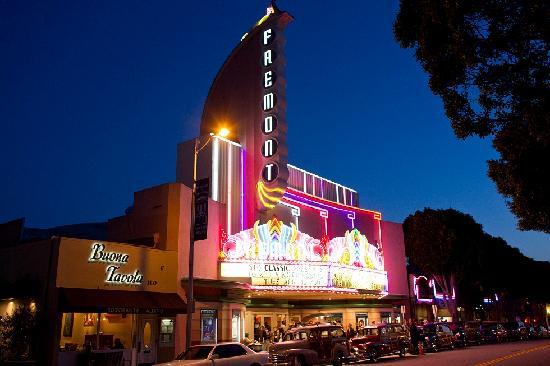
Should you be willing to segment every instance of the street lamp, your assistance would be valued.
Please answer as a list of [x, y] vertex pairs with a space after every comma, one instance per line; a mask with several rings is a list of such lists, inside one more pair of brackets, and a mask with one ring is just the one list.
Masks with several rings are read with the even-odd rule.
[[222, 128], [217, 135], [211, 132], [206, 142], [201, 147], [200, 137], [195, 138], [194, 145], [193, 176], [192, 198], [191, 207], [190, 243], [189, 252], [189, 261], [187, 297], [186, 347], [187, 350], [191, 345], [192, 321], [194, 309], [194, 297], [193, 293], [194, 271], [194, 250], [195, 242], [194, 237], [195, 215], [195, 200], [196, 192], [197, 170], [197, 163], [198, 153], [202, 150], [209, 144], [213, 137], [219, 136], [221, 137], [225, 137], [229, 135], [229, 130], [225, 128]]

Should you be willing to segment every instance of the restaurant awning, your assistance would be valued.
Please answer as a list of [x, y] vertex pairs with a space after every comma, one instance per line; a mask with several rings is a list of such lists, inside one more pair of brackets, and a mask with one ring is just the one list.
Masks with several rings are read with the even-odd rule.
[[133, 314], [157, 314], [170, 315], [186, 313], [186, 304], [180, 296], [176, 293], [167, 293], [140, 291], [106, 290], [80, 289], [72, 288], [59, 288], [59, 307], [64, 312], [124, 313]]

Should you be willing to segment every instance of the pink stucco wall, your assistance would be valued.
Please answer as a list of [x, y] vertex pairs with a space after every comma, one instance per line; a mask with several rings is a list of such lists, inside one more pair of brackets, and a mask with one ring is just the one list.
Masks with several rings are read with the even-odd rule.
[[385, 268], [388, 273], [388, 289], [390, 295], [407, 295], [408, 291], [405, 254], [404, 238], [402, 224], [386, 221], [382, 221], [382, 239], [383, 249]]

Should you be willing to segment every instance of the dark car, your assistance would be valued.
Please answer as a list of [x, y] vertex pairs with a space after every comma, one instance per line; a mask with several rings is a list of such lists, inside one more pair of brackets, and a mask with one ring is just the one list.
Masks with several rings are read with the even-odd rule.
[[460, 347], [466, 347], [471, 344], [468, 342], [467, 335], [466, 333], [464, 324], [462, 323], [454, 322], [456, 323], [449, 323], [449, 326], [455, 336], [455, 346]]
[[390, 355], [398, 355], [404, 358], [410, 341], [408, 333], [404, 326], [399, 324], [383, 324], [376, 326], [369, 326], [358, 330], [356, 335], [350, 341], [352, 351], [357, 359], [362, 360], [368, 359], [375, 363], [379, 358]]
[[499, 343], [504, 342], [508, 339], [506, 330], [502, 324], [497, 322], [491, 321], [483, 321], [480, 328], [484, 344], [485, 343]]
[[287, 331], [282, 342], [274, 343], [269, 349], [269, 359], [272, 365], [313, 365], [330, 363], [341, 366], [342, 362], [350, 360], [349, 345], [347, 337], [345, 332], [341, 326], [326, 324], [300, 327]]
[[449, 326], [449, 324], [444, 322], [440, 322], [436, 323], [431, 323], [425, 324], [422, 328], [423, 346], [426, 351], [436, 352], [444, 348], [451, 349], [455, 349], [455, 337]]
[[542, 325], [539, 325], [535, 327], [535, 329], [537, 333], [538, 338], [547, 338], [550, 336], [550, 332], [549, 331], [546, 327]]
[[465, 340], [468, 345], [480, 345], [483, 341], [483, 339], [481, 331], [481, 322], [479, 321], [470, 321], [465, 323], [464, 328], [465, 336]]
[[508, 322], [504, 324], [505, 330], [506, 328], [508, 340], [524, 340], [528, 339], [528, 331], [523, 322], [519, 321], [511, 321], [513, 322]]
[[529, 339], [534, 339], [539, 338], [538, 333], [534, 326], [530, 325], [526, 325], [528, 336]]

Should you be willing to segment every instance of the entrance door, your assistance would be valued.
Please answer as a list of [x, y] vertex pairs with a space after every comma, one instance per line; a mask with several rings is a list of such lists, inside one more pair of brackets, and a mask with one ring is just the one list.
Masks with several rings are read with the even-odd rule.
[[156, 362], [157, 352], [157, 337], [158, 333], [157, 324], [157, 317], [151, 316], [139, 317], [138, 326], [138, 364], [152, 364]]

